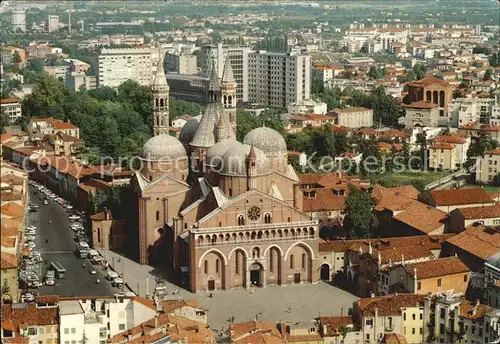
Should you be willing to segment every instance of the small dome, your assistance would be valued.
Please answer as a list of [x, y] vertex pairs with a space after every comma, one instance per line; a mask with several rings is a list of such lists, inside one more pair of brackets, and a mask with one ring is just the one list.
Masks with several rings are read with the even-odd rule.
[[180, 141], [176, 138], [167, 134], [162, 134], [153, 137], [146, 141], [142, 148], [141, 154], [141, 158], [145, 160], [152, 161], [166, 161], [187, 158], [186, 150]]
[[[247, 176], [247, 170], [246, 165], [248, 156], [252, 147], [249, 145], [239, 143], [239, 144], [228, 150], [222, 157], [222, 164], [220, 173], [225, 175], [240, 176]], [[262, 175], [270, 172], [270, 162], [261, 150], [254, 147], [256, 167], [256, 175]]]
[[212, 166], [213, 164], [217, 164], [226, 152], [231, 149], [238, 145], [242, 145], [235, 139], [225, 139], [212, 146], [207, 152], [205, 158], [206, 164]]
[[251, 145], [263, 151], [266, 156], [276, 156], [285, 154], [287, 151], [286, 143], [284, 139], [281, 134], [274, 130], [270, 128], [264, 127], [259, 127], [251, 131], [244, 137], [243, 142], [244, 144]]
[[199, 115], [194, 117], [185, 123], [180, 132], [179, 138], [182, 143], [186, 145], [190, 144], [197, 130], [202, 117], [202, 115]]

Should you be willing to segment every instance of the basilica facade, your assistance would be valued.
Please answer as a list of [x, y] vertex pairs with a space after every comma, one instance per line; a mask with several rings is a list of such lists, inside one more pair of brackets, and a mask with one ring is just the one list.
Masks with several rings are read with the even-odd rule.
[[284, 139], [278, 132], [266, 127], [257, 128], [249, 132], [240, 143], [236, 139], [236, 83], [228, 60], [225, 65], [221, 81], [213, 66], [209, 83], [208, 103], [202, 115], [195, 117], [185, 124], [178, 139], [168, 134], [168, 104], [169, 90], [162, 66], [159, 62], [153, 86], [153, 103], [154, 111], [153, 130], [154, 136], [144, 144], [141, 155], [142, 166], [132, 181], [137, 197], [139, 252], [139, 263], [146, 264], [162, 249], [162, 259], [168, 262], [183, 278], [183, 286], [193, 291], [216, 290], [242, 287], [312, 283], [319, 281], [318, 250], [319, 231], [317, 222], [301, 211], [303, 196], [299, 186], [299, 180], [292, 166], [288, 164], [288, 154]]

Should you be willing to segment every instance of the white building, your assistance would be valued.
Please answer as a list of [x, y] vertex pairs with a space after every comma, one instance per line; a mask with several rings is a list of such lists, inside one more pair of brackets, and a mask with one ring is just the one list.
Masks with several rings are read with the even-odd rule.
[[1, 99], [0, 102], [1, 107], [6, 115], [7, 115], [9, 123], [13, 123], [22, 116], [22, 110], [21, 105], [19, 101], [19, 99], [14, 97], [15, 98], [9, 98]]
[[336, 119], [335, 124], [350, 128], [357, 129], [355, 128], [371, 127], [373, 124], [373, 110], [361, 107], [353, 107], [342, 109], [338, 108], [333, 110], [333, 114]]
[[12, 12], [12, 30], [15, 32], [19, 30], [24, 31], [22, 32], [26, 31], [26, 19], [25, 10], [23, 9], [14, 9]]
[[111, 49], [103, 48], [98, 58], [99, 65], [98, 80], [98, 86], [118, 87], [122, 83], [129, 79], [137, 82], [142, 85], [150, 85], [152, 80], [152, 76], [156, 65], [156, 61], [158, 56], [158, 52], [151, 48], [125, 48]]
[[197, 74], [197, 59], [196, 55], [192, 54], [188, 54], [183, 52], [173, 52], [165, 54], [165, 71], [170, 72], [175, 72], [181, 74], [185, 74], [190, 75]]
[[449, 106], [449, 112], [448, 117], [449, 117], [451, 126], [456, 128], [472, 123], [487, 123], [489, 119], [493, 117], [492, 112], [492, 107], [494, 106], [495, 100], [491, 98], [476, 98], [468, 97], [466, 98], [457, 98], [452, 101]]
[[295, 103], [289, 104], [287, 109], [288, 113], [299, 114], [311, 113], [318, 114], [327, 114], [327, 104], [324, 102], [316, 101], [309, 99], [305, 99]]
[[208, 77], [210, 72], [212, 61], [213, 60], [219, 74], [219, 78], [222, 78], [223, 68], [227, 57], [230, 60], [234, 78], [237, 84], [236, 96], [238, 102], [245, 102], [249, 101], [249, 53], [253, 51], [248, 47], [232, 47], [219, 43], [217, 46], [213, 45], [202, 46], [200, 55], [201, 61], [202, 74], [206, 77]]
[[476, 182], [481, 183], [489, 183], [493, 182], [494, 178], [500, 173], [500, 148], [498, 148], [493, 150], [486, 152], [483, 156], [478, 159], [478, 163], [476, 167]]
[[249, 54], [249, 101], [272, 107], [286, 109], [289, 104], [299, 102], [305, 99], [310, 99], [311, 91], [311, 59], [309, 55], [297, 53], [275, 53], [263, 51], [253, 52]]
[[155, 317], [156, 313], [156, 309], [151, 300], [137, 297], [112, 297], [108, 298], [102, 297], [92, 297], [94, 298], [62, 300], [59, 301], [59, 343], [64, 344], [72, 344], [81, 343], [83, 338], [86, 337], [87, 343], [106, 344], [107, 339], [121, 332], [135, 327], [142, 323]]
[[57, 15], [49, 15], [48, 18], [47, 27], [47, 31], [50, 32], [54, 32], [59, 30], [59, 16]]
[[69, 72], [66, 76], [66, 84], [69, 89], [73, 92], [79, 91], [81, 87], [85, 88], [86, 90], [95, 89], [97, 86], [97, 78], [94, 76], [89, 76], [82, 72]]

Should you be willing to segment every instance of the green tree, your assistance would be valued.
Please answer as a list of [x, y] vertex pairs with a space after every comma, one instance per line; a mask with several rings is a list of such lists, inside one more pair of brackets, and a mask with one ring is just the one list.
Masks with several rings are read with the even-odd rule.
[[262, 124], [266, 126], [277, 131], [278, 132], [283, 135], [284, 133], [284, 124], [279, 111], [277, 110], [266, 110], [260, 114], [259, 118]]
[[147, 123], [150, 118], [152, 118], [152, 92], [150, 87], [140, 85], [137, 81], [127, 80], [119, 86], [117, 90], [118, 96], [118, 101], [123, 102], [128, 102], [132, 106], [133, 110], [139, 113], [144, 123]]
[[68, 93], [64, 83], [54, 77], [44, 73], [37, 77], [32, 93], [25, 97], [23, 101], [23, 113], [29, 117], [50, 116], [61, 119], [63, 118], [63, 111], [62, 107], [65, 95]]
[[331, 125], [327, 124], [323, 126], [324, 138], [324, 145], [326, 152], [326, 154], [333, 157], [336, 153], [335, 135], [333, 133]]
[[489, 56], [488, 60], [491, 67], [496, 67], [500, 66], [500, 51], [497, 51], [497, 52]]
[[349, 144], [348, 140], [347, 135], [342, 133], [343, 134], [336, 134], [335, 137], [335, 151], [336, 155], [339, 155], [349, 150]]
[[487, 69], [484, 74], [483, 79], [484, 81], [488, 81], [492, 79], [492, 74], [491, 69]]
[[413, 71], [415, 75], [416, 80], [420, 80], [420, 79], [424, 78], [427, 73], [427, 68], [424, 64], [420, 63], [418, 63], [413, 67]]
[[184, 101], [184, 100], [173, 99], [171, 98], [169, 102], [169, 116], [171, 121], [185, 114], [190, 114], [188, 115], [196, 116], [200, 114], [201, 108], [198, 104]]
[[377, 79], [383, 78], [386, 74], [386, 70], [385, 67], [379, 68], [372, 66], [369, 70], [368, 75], [372, 80]]
[[404, 161], [405, 167], [408, 167], [409, 160], [411, 156], [411, 153], [410, 146], [407, 140], [404, 140], [402, 144], [402, 154]]
[[345, 200], [346, 216], [343, 223], [344, 231], [352, 238], [368, 238], [372, 236], [372, 233], [376, 226], [376, 220], [372, 212], [374, 205], [374, 201], [370, 193], [360, 190], [353, 186], [349, 186], [349, 193]]
[[5, 127], [9, 125], [9, 119], [7, 114], [5, 113], [4, 108], [0, 108], [0, 133], [3, 133]]
[[417, 134], [416, 137], [416, 142], [419, 147], [420, 151], [420, 168], [424, 169], [426, 167], [425, 163], [427, 159], [427, 135], [425, 130], [421, 131], [423, 132]]
[[248, 112], [241, 110], [237, 110], [237, 131], [236, 135], [238, 140], [242, 141], [245, 135], [252, 130], [262, 125], [262, 121], [257, 117]]
[[18, 51], [17, 50], [13, 52], [12, 58], [11, 60], [14, 65], [18, 66], [22, 61], [21, 57]]

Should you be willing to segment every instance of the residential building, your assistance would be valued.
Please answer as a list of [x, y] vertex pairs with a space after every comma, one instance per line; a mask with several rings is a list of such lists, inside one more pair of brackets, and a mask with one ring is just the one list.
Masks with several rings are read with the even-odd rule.
[[289, 104], [299, 102], [303, 100], [311, 98], [311, 60], [309, 55], [301, 54], [296, 52], [290, 53], [275, 53], [263, 51], [249, 53], [248, 76], [249, 74], [249, 101], [266, 105], [272, 107], [286, 109]]
[[77, 149], [83, 145], [83, 141], [73, 136], [65, 134], [61, 131], [58, 131], [54, 134], [48, 134], [44, 136], [38, 144], [38, 146], [48, 151], [53, 151], [55, 156], [65, 156], [70, 157], [76, 155]]
[[450, 214], [450, 231], [458, 233], [462, 231], [466, 228], [474, 223], [480, 223], [486, 226], [491, 226], [500, 225], [500, 204], [495, 205], [482, 207], [476, 207], [460, 208], [453, 210]]
[[495, 181], [495, 178], [499, 179], [500, 169], [500, 148], [496, 148], [485, 153], [482, 157], [478, 158], [476, 168], [476, 182], [481, 183], [491, 183]]
[[[5, 231], [9, 236], [15, 239], [10, 239], [6, 238], [2, 240], [1, 261], [1, 269], [2, 279], [1, 283], [2, 297], [2, 302], [17, 302], [19, 297], [18, 292], [19, 287], [18, 278], [18, 258], [16, 253], [8, 253], [4, 247], [5, 246], [14, 246], [18, 236], [18, 233], [13, 231], [7, 232], [7, 229], [4, 230], [2, 223], [2, 236]], [[2, 222], [7, 221], [6, 218], [2, 215]], [[7, 242], [13, 242], [13, 244], [7, 244]], [[7, 207], [2, 205], [2, 209]]]
[[284, 339], [283, 343], [292, 343], [315, 344], [322, 344], [324, 343], [323, 339], [319, 333], [317, 324], [313, 319], [312, 321], [308, 321], [288, 323], [283, 323], [278, 324], [278, 328], [280, 331]]
[[157, 313], [156, 308], [151, 300], [138, 297], [126, 297], [119, 296], [115, 297], [59, 298], [58, 304], [59, 306], [59, 343], [63, 343], [67, 344], [81, 341], [85, 337], [89, 343], [104, 344], [107, 339], [116, 335], [124, 331], [130, 330], [144, 322], [154, 318]]
[[15, 123], [18, 119], [22, 117], [22, 109], [19, 98], [13, 97], [11, 98], [2, 98], [0, 101], [0, 105], [5, 115], [6, 114], [7, 115], [9, 123]]
[[35, 141], [40, 140], [46, 135], [50, 135], [55, 134], [58, 132], [80, 139], [80, 135], [79, 128], [72, 124], [71, 123], [49, 117], [50, 118], [33, 118], [28, 125], [27, 131], [30, 137], [31, 141]]
[[454, 86], [445, 81], [432, 76], [429, 76], [417, 81], [407, 83], [409, 99], [410, 103], [413, 103], [421, 101], [425, 101], [429, 103], [433, 103], [439, 106], [439, 125], [448, 125], [449, 121], [448, 115], [449, 113], [449, 105], [453, 99], [452, 95]]
[[97, 80], [96, 76], [87, 75], [83, 72], [68, 72], [66, 75], [66, 84], [69, 89], [73, 92], [78, 92], [82, 88], [88, 90], [95, 89], [97, 86]]
[[137, 82], [142, 85], [149, 86], [152, 81], [153, 64], [157, 61], [157, 56], [155, 56], [152, 48], [103, 48], [98, 58], [99, 69], [98, 76], [98, 85], [102, 86], [117, 87], [124, 82], [129, 79]]
[[208, 322], [208, 309], [200, 306], [198, 302], [194, 300], [167, 300], [159, 302], [163, 313], [174, 315], [205, 324], [209, 323]]
[[314, 76], [318, 78], [325, 87], [328, 84], [329, 80], [333, 79], [341, 75], [344, 71], [344, 67], [339, 65], [314, 65], [313, 68], [313, 72]]
[[293, 133], [300, 132], [304, 128], [309, 126], [316, 127], [322, 127], [326, 124], [335, 125], [335, 118], [330, 115], [317, 114], [309, 113], [308, 114], [298, 115], [293, 115], [289, 118], [289, 122], [286, 128], [288, 132]]
[[471, 140], [469, 137], [463, 137], [459, 135], [446, 134], [437, 137], [432, 140], [433, 143], [429, 146], [429, 167], [434, 169], [454, 171], [462, 167], [468, 158], [467, 153]]
[[428, 234], [432, 234], [436, 235], [445, 233], [448, 225], [448, 216], [446, 212], [433, 208], [418, 200], [419, 191], [412, 186], [407, 186], [391, 188], [386, 188], [378, 185], [374, 187], [373, 193], [375, 200], [375, 204], [374, 213], [378, 220], [379, 226], [379, 235], [384, 236], [407, 236]]
[[447, 257], [445, 258], [433, 259], [421, 262], [408, 263], [388, 268], [389, 282], [389, 293], [399, 292], [420, 294], [422, 295], [435, 294], [448, 291], [465, 295], [470, 277], [470, 269], [457, 257]]
[[309, 99], [305, 99], [296, 103], [292, 103], [288, 105], [288, 113], [295, 114], [305, 114], [309, 113], [318, 114], [327, 114], [327, 103], [320, 101], [316, 101]]
[[335, 124], [354, 129], [373, 126], [373, 110], [361, 107], [354, 107], [350, 108], [346, 108], [342, 109], [338, 108], [332, 110], [332, 114], [335, 119]]
[[26, 17], [25, 10], [23, 9], [13, 9], [12, 12], [12, 31], [15, 32], [22, 31], [20, 32], [25, 32], [26, 30]]
[[47, 24], [47, 31], [50, 32], [54, 32], [59, 30], [59, 16], [57, 15], [50, 15], [49, 13]]
[[482, 188], [464, 188], [460, 189], [449, 189], [433, 190], [422, 193], [418, 198], [429, 205], [449, 214], [455, 209], [459, 208], [482, 207], [495, 205], [495, 204], [490, 195]]
[[58, 330], [59, 326], [57, 296], [43, 296], [36, 299], [34, 303], [24, 303], [2, 304], [2, 331], [1, 338], [3, 343], [18, 343], [37, 344], [41, 343], [50, 344], [56, 344], [60, 343]]
[[164, 59], [165, 69], [166, 72], [172, 72], [181, 74], [192, 75], [197, 74], [197, 59], [196, 55], [188, 53], [180, 52], [167, 52]]
[[476, 139], [478, 139], [480, 135], [484, 134], [499, 142], [500, 142], [500, 125], [484, 124], [474, 123], [473, 123], [459, 127], [458, 132], [459, 135], [470, 136]]
[[457, 98], [452, 100], [448, 107], [450, 114], [449, 112], [450, 126], [457, 128], [472, 123], [481, 123], [486, 124], [491, 117], [492, 113], [492, 108], [496, 100], [489, 98], [466, 97], [468, 98]]
[[64, 81], [66, 80], [66, 76], [68, 72], [69, 69], [67, 65], [62, 65], [64, 66], [45, 66], [43, 67], [44, 71], [45, 72], [49, 75], [55, 77], [56, 79], [60, 79]]
[[213, 61], [218, 72], [218, 77], [222, 79], [223, 67], [226, 63], [226, 59], [229, 59], [233, 72], [234, 78], [237, 84], [236, 94], [237, 96], [237, 102], [248, 102], [250, 98], [249, 97], [249, 53], [252, 52], [251, 47], [237, 47], [220, 44], [215, 45], [206, 45], [201, 48], [201, 64], [202, 74], [204, 77], [208, 77], [210, 73], [212, 61]]
[[0, 48], [0, 62], [1, 60], [3, 66], [11, 65], [12, 63], [12, 57], [15, 53], [19, 54], [19, 56], [21, 59], [20, 64], [23, 65], [26, 63], [26, 51], [22, 48], [17, 48], [19, 47], [1, 45]]
[[91, 65], [80, 60], [72, 58], [67, 58], [69, 59], [64, 59], [64, 61], [68, 66], [69, 72], [85, 73], [89, 71]]
[[424, 302], [425, 298], [423, 295], [407, 294], [392, 294], [385, 296], [362, 298], [354, 303], [353, 312], [353, 318], [356, 324], [361, 328], [362, 340], [366, 343], [376, 343], [382, 339], [386, 333], [394, 333], [402, 335], [406, 338], [407, 343], [418, 344], [424, 342], [424, 330], [426, 326], [424, 319]]
[[484, 264], [488, 259], [499, 251], [500, 245], [500, 226], [484, 226], [478, 223], [475, 223], [466, 228], [464, 231], [449, 238], [446, 241], [443, 245], [443, 253], [450, 256], [456, 254], [472, 271], [477, 272], [484, 270]]
[[[351, 316], [337, 316], [335, 317], [321, 316], [315, 319], [319, 328], [319, 332], [323, 339], [325, 344], [340, 344], [342, 340], [346, 343], [350, 343], [355, 341], [354, 337], [351, 341], [351, 334], [354, 329], [354, 324]], [[344, 338], [344, 329], [348, 330]]]
[[406, 112], [406, 118], [405, 129], [413, 129], [417, 127], [438, 127], [439, 112], [438, 105], [433, 103], [429, 103], [424, 101], [419, 101], [405, 106]]

